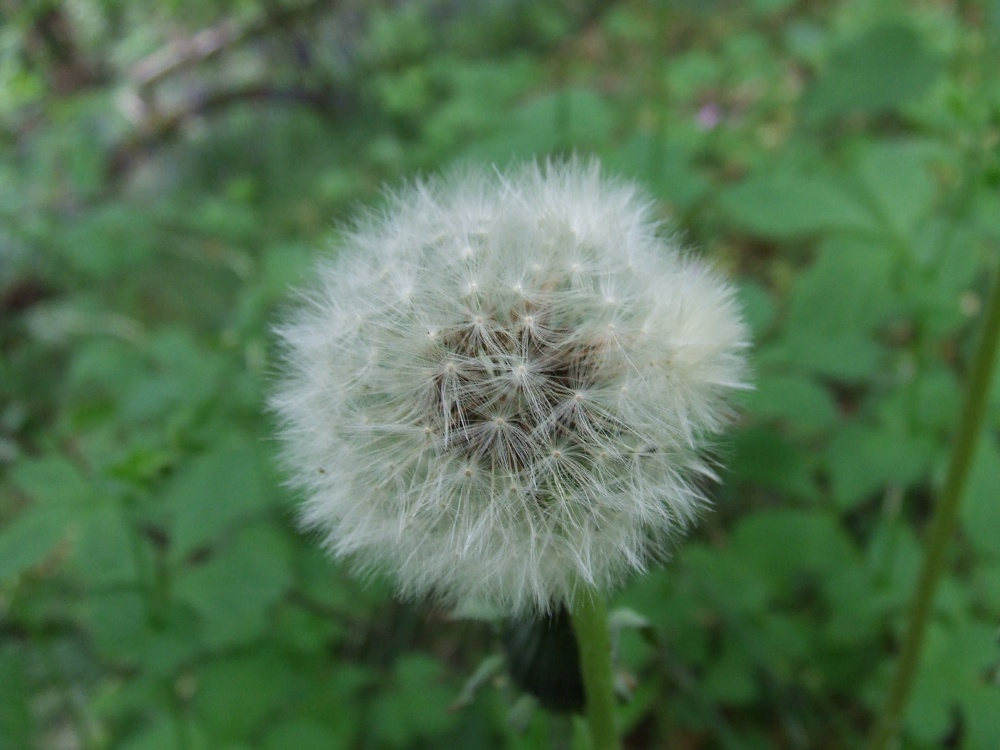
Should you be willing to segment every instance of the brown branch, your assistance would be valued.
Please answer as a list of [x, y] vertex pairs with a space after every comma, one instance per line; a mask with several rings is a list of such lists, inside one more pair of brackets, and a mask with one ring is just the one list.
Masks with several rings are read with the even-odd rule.
[[297, 6], [284, 8], [270, 12], [243, 27], [239, 27], [233, 21], [225, 21], [215, 26], [203, 29], [191, 35], [175, 40], [133, 65], [129, 77], [134, 85], [142, 89], [152, 86], [175, 72], [197, 65], [242, 42], [268, 32], [276, 26], [284, 25], [309, 16], [318, 11], [335, 9], [336, 5], [322, 0], [312, 0]]
[[176, 71], [193, 66], [214, 56], [227, 47], [244, 38], [247, 30], [238, 27], [234, 22], [227, 20], [213, 27], [200, 30], [192, 35], [176, 39], [132, 66], [129, 77], [134, 84], [141, 88], [149, 87]]
[[110, 178], [119, 177], [145, 148], [176, 136], [190, 119], [232, 105], [249, 102], [305, 105], [328, 117], [347, 106], [334, 93], [326, 90], [297, 88], [283, 88], [263, 83], [211, 91], [194, 98], [169, 112], [157, 115], [143, 122], [142, 127], [115, 149], [108, 163], [107, 173]]

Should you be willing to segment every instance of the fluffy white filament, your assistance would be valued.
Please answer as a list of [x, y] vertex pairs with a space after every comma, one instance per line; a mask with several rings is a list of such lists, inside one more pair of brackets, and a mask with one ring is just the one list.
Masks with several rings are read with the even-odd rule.
[[393, 196], [384, 212], [363, 217], [342, 239], [337, 258], [318, 269], [318, 282], [279, 333], [285, 347], [281, 381], [273, 400], [293, 481], [305, 491], [304, 523], [321, 531], [330, 550], [366, 569], [389, 569], [406, 595], [430, 594], [454, 603], [469, 598], [515, 613], [544, 610], [569, 601], [580, 584], [608, 590], [668, 551], [669, 541], [690, 523], [706, 503], [699, 478], [714, 476], [703, 456], [705, 440], [728, 422], [727, 397], [744, 383], [747, 333], [728, 284], [699, 261], [683, 255], [659, 236], [648, 204], [631, 184], [605, 180], [596, 162], [522, 166], [510, 174], [470, 171], [414, 185]]

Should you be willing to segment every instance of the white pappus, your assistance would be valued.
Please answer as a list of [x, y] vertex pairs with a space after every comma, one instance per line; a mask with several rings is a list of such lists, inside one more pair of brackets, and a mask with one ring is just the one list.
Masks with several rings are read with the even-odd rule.
[[470, 598], [514, 614], [545, 611], [570, 602], [581, 585], [608, 590], [669, 552], [671, 542], [707, 504], [700, 478], [714, 478], [706, 442], [730, 420], [729, 396], [746, 384], [747, 332], [730, 285], [713, 270], [663, 238], [648, 201], [633, 184], [604, 178], [596, 162], [573, 161], [522, 166], [507, 173], [471, 169], [411, 185], [390, 196], [384, 211], [368, 213], [344, 232], [335, 257], [317, 268], [318, 280], [277, 330], [282, 346], [279, 382], [271, 399], [293, 483], [304, 491], [303, 523], [321, 532], [330, 551], [364, 568], [391, 571], [403, 595], [430, 595], [455, 603]]

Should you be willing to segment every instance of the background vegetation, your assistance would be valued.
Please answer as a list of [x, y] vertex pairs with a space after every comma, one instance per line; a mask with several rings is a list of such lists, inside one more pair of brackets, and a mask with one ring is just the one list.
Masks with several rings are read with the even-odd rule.
[[[479, 662], [499, 650], [494, 625], [395, 600], [386, 582], [355, 582], [293, 529], [294, 498], [281, 488], [263, 400], [269, 384], [270, 321], [353, 206], [378, 200], [379, 186], [462, 160], [498, 161], [570, 152], [599, 154], [611, 171], [644, 181], [681, 237], [737, 276], [754, 333], [758, 389], [745, 399], [743, 421], [723, 448], [731, 467], [712, 513], [669, 566], [638, 580], [614, 600], [648, 617], [658, 637], [623, 634], [620, 657], [635, 697], [623, 710], [629, 748], [858, 748], [884, 695], [917, 569], [928, 513], [943, 475], [975, 327], [1000, 238], [1000, 4], [995, 0], [817, 0], [423, 1], [201, 0], [0, 0], [0, 748], [178, 750], [548, 747], [548, 722], [537, 713], [521, 735], [507, 721], [516, 697], [503, 679], [492, 680], [460, 710], [448, 711]], [[1000, 747], [1000, 501], [1000, 392], [997, 386], [905, 724], [904, 749]]]

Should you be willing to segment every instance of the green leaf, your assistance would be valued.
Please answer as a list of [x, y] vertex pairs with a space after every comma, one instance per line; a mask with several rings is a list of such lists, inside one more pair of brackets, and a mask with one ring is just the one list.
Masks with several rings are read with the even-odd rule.
[[929, 432], [949, 430], [953, 428], [961, 407], [961, 392], [955, 371], [941, 362], [930, 361], [924, 364], [909, 387], [900, 390], [900, 397], [906, 400], [906, 406], [900, 410], [911, 415], [914, 421]]
[[905, 240], [910, 238], [922, 217], [929, 211], [937, 190], [928, 172], [926, 164], [930, 155], [926, 146], [912, 141], [891, 142], [878, 142], [865, 149], [857, 163], [857, 173], [879, 215], [895, 237]]
[[16, 464], [11, 472], [11, 480], [37, 503], [51, 505], [79, 506], [92, 498], [94, 493], [92, 484], [71, 461], [61, 456], [53, 455], [23, 460]]
[[150, 620], [146, 601], [137, 590], [112, 591], [92, 592], [86, 597], [81, 606], [81, 614], [92, 642], [100, 653], [117, 662], [140, 662], [141, 650], [147, 640]]
[[834, 646], [855, 649], [871, 644], [878, 637], [891, 601], [879, 592], [869, 570], [861, 565], [846, 565], [840, 570], [835, 572], [824, 581], [824, 591], [827, 595], [830, 614], [823, 626], [827, 642]]
[[930, 437], [900, 429], [883, 427], [868, 427], [858, 422], [845, 427], [830, 441], [825, 454], [833, 498], [840, 509], [849, 510], [884, 488], [887, 484], [894, 483], [906, 486], [926, 477], [932, 465], [936, 444]]
[[213, 238], [215, 242], [227, 241], [242, 245], [252, 242], [254, 237], [260, 230], [259, 219], [251, 208], [243, 203], [227, 200], [221, 197], [208, 195], [189, 213], [183, 217], [186, 225]]
[[915, 263], [907, 264], [900, 279], [900, 296], [910, 306], [915, 323], [929, 340], [939, 339], [957, 332], [968, 323], [970, 315], [964, 308], [969, 302], [984, 301], [975, 293], [983, 267], [984, 250], [982, 237], [976, 234], [968, 223], [933, 216], [921, 225], [919, 232], [914, 236], [911, 249]]
[[262, 750], [287, 750], [291, 748], [298, 750], [346, 750], [354, 746], [354, 733], [349, 723], [341, 721], [328, 724], [299, 720], [293, 720], [275, 724], [267, 730], [262, 745]]
[[47, 558], [67, 536], [75, 514], [65, 508], [52, 508], [44, 506], [33, 506], [19, 515], [13, 522], [0, 531], [0, 582], [4, 582], [27, 571]]
[[[995, 665], [999, 655], [994, 627], [970, 622], [961, 622], [949, 627], [934, 624], [928, 630], [922, 656], [921, 665], [904, 718], [905, 727], [914, 739], [926, 743], [940, 741], [951, 728], [954, 709], [962, 707], [965, 721], [971, 721], [974, 727], [971, 733], [981, 741], [986, 730], [997, 725], [999, 721], [988, 716], [979, 716], [979, 710], [1000, 707], [1000, 688], [984, 679], [984, 674]], [[997, 739], [993, 734], [984, 745], [966, 741], [964, 748], [987, 748]]]
[[997, 496], [997, 489], [1000, 485], [1000, 451], [992, 434], [988, 433], [981, 436], [960, 508], [960, 518], [963, 530], [978, 551], [1000, 556], [1000, 503]]
[[755, 390], [748, 393], [744, 400], [745, 406], [757, 419], [776, 420], [806, 434], [814, 434], [832, 427], [838, 421], [838, 410], [828, 390], [812, 379], [800, 376], [764, 375], [758, 380]]
[[29, 692], [24, 676], [21, 656], [13, 647], [7, 647], [0, 651], [0, 682], [3, 698], [0, 702], [0, 750], [21, 750], [30, 746], [31, 718], [28, 702]]
[[940, 73], [941, 63], [913, 29], [901, 23], [890, 23], [871, 28], [834, 50], [828, 63], [802, 97], [802, 108], [807, 118], [813, 122], [822, 121], [857, 113], [870, 115], [889, 112], [925, 93]]
[[[985, 235], [994, 240], [1000, 240], [1000, 192], [992, 191], [978, 191], [972, 198], [972, 209], [976, 228]], [[1000, 9], [1000, 0], [998, 0], [996, 8]]]
[[374, 731], [380, 742], [389, 747], [404, 747], [419, 738], [428, 739], [441, 735], [453, 722], [453, 715], [447, 711], [451, 701], [451, 692], [439, 684], [441, 667], [437, 661], [424, 655], [412, 654], [401, 657], [396, 664], [391, 687], [380, 696], [374, 707]]
[[74, 342], [73, 356], [62, 384], [67, 395], [76, 402], [94, 401], [101, 397], [119, 399], [147, 372], [147, 363], [142, 351], [123, 340], [107, 337], [96, 337]]
[[268, 485], [260, 470], [262, 458], [255, 446], [240, 440], [215, 449], [194, 459], [180, 471], [166, 490], [164, 504], [174, 512], [170, 527], [171, 555], [176, 559], [182, 557], [198, 546], [207, 543], [239, 521], [259, 513], [270, 501]]
[[106, 586], [134, 584], [139, 576], [136, 564], [133, 534], [137, 533], [126, 523], [122, 509], [111, 505], [92, 509], [81, 522], [73, 553], [76, 567], [84, 581], [93, 586]]
[[810, 574], [820, 578], [836, 573], [846, 565], [857, 565], [860, 557], [853, 543], [834, 516], [818, 511], [784, 509], [759, 512], [743, 519], [734, 530], [730, 545], [733, 555], [751, 570], [756, 570], [768, 584], [773, 595], [788, 596], [793, 590], [793, 586], [803, 574]]
[[272, 650], [260, 648], [254, 652], [211, 661], [199, 667], [197, 674], [197, 691], [192, 700], [193, 713], [200, 718], [212, 741], [209, 746], [219, 746], [225, 743], [250, 739], [256, 731], [271, 726], [276, 708], [288, 697], [293, 678], [288, 663]]
[[776, 304], [767, 289], [752, 280], [747, 279], [739, 282], [738, 289], [738, 299], [747, 321], [752, 329], [755, 338], [762, 336], [770, 329], [776, 318]]
[[506, 163], [513, 158], [534, 158], [537, 154], [553, 153], [563, 150], [592, 150], [602, 145], [610, 136], [615, 117], [614, 112], [605, 99], [593, 90], [582, 89], [568, 89], [538, 97], [518, 107], [509, 115], [499, 120], [494, 136], [482, 139], [464, 153], [465, 158]]
[[749, 705], [757, 696], [757, 688], [755, 676], [756, 668], [748, 658], [742, 645], [734, 637], [728, 637], [723, 640], [724, 645], [721, 653], [710, 664], [698, 688], [708, 697], [724, 704], [740, 706]]
[[837, 185], [821, 178], [802, 174], [780, 174], [752, 176], [743, 182], [723, 191], [719, 200], [722, 211], [738, 225], [762, 236], [781, 238], [818, 234], [834, 230], [872, 231], [876, 226], [870, 212]]
[[898, 259], [889, 248], [882, 244], [858, 238], [839, 236], [824, 240], [813, 263], [795, 279], [789, 298], [788, 322], [787, 327], [788, 335], [824, 338], [826, 334], [854, 336], [875, 331], [884, 326], [894, 303], [894, 276]]
[[1000, 558], [980, 564], [972, 573], [972, 587], [978, 604], [983, 607], [995, 618], [1000, 618]]
[[823, 241], [815, 262], [795, 280], [789, 296], [788, 321], [781, 338], [759, 351], [757, 359], [761, 367], [772, 366], [779, 368], [793, 366], [827, 377], [848, 382], [862, 381], [877, 371], [883, 354], [880, 345], [870, 336], [885, 326], [896, 304], [895, 279], [899, 258], [883, 244], [862, 238], [838, 235]]
[[175, 592], [178, 599], [192, 607], [202, 617], [204, 642], [212, 648], [247, 642], [261, 635], [267, 626], [267, 613], [291, 584], [288, 547], [279, 531], [264, 527], [246, 529], [231, 547], [222, 550], [200, 565], [182, 571], [176, 578]]
[[763, 611], [768, 600], [769, 586], [757, 571], [748, 566], [729, 549], [710, 548], [700, 544], [688, 544], [681, 551], [679, 561], [686, 575], [691, 577], [698, 589], [708, 593], [710, 601], [724, 602], [727, 611], [735, 613], [754, 613]]
[[156, 248], [151, 231], [151, 226], [144, 214], [128, 208], [124, 203], [109, 202], [82, 213], [75, 221], [66, 223], [64, 231], [57, 235], [63, 260], [73, 269], [80, 272], [83, 276], [108, 281], [138, 267], [152, 255]]
[[[767, 673], [781, 681], [792, 681], [800, 671], [803, 664], [812, 665], [815, 648], [812, 629], [808, 621], [800, 615], [788, 615], [777, 612], [770, 612], [766, 618], [762, 618], [759, 633], [755, 633], [750, 643], [754, 661], [759, 665], [763, 665]], [[801, 601], [794, 601], [795, 605], [800, 608], [804, 606]], [[786, 600], [790, 598], [786, 592]]]
[[144, 637], [138, 645], [137, 652], [137, 661], [142, 667], [146, 675], [153, 679], [160, 678], [171, 679], [204, 653], [198, 638], [199, 633], [196, 618], [181, 605], [170, 603], [156, 621], [147, 620], [148, 626]]
[[136, 380], [119, 397], [120, 418], [127, 422], [160, 421], [165, 420], [176, 421], [185, 414], [201, 408], [204, 403], [217, 398], [222, 369], [225, 364], [216, 351], [200, 346], [188, 330], [166, 328], [149, 337], [146, 352], [155, 363], [155, 369]]
[[709, 181], [692, 166], [693, 151], [682, 143], [661, 138], [659, 144], [650, 133], [636, 133], [627, 141], [604, 155], [602, 161], [610, 173], [622, 174], [638, 181], [652, 190], [656, 196], [681, 209], [686, 209], [706, 194], [710, 187]]
[[178, 741], [177, 736], [178, 729], [176, 719], [171, 716], [159, 713], [151, 719], [147, 719], [146, 723], [118, 746], [123, 750], [176, 750]]
[[984, 682], [967, 691], [962, 698], [961, 705], [965, 727], [965, 740], [964, 747], [971, 749], [976, 748], [988, 748], [995, 744], [1000, 734], [1000, 689], [995, 682], [989, 683]]
[[757, 483], [786, 493], [792, 496], [809, 497], [815, 495], [815, 486], [810, 475], [809, 454], [773, 430], [756, 427], [735, 432], [729, 440], [734, 447], [728, 469], [741, 481]]
[[787, 366], [846, 383], [861, 383], [877, 373], [884, 353], [882, 347], [869, 337], [855, 332], [827, 333], [812, 331], [804, 326], [791, 327], [791, 323], [784, 336], [774, 343], [759, 350], [756, 358], [758, 366], [762, 369], [772, 368], [778, 370]]

